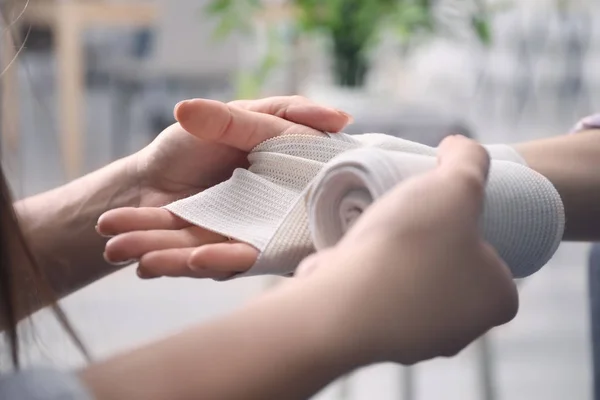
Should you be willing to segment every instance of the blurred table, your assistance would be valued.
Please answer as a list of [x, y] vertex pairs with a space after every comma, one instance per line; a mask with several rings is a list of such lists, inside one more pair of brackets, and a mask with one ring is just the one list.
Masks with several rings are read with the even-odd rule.
[[22, 17], [22, 22], [26, 24], [50, 26], [54, 34], [56, 55], [58, 66], [57, 84], [59, 108], [58, 124], [61, 138], [61, 150], [67, 179], [73, 179], [81, 175], [83, 168], [83, 140], [85, 129], [85, 65], [82, 38], [85, 29], [93, 27], [120, 26], [145, 27], [153, 26], [158, 16], [157, 6], [150, 2], [139, 1], [117, 2], [82, 0], [43, 1], [39, 0], [30, 2]]

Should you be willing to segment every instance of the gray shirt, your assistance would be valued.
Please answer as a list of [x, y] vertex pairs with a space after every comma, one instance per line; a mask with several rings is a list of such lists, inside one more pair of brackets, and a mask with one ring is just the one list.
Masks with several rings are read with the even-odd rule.
[[0, 376], [0, 400], [93, 400], [92, 396], [79, 379], [75, 373], [49, 369], [31, 369]]

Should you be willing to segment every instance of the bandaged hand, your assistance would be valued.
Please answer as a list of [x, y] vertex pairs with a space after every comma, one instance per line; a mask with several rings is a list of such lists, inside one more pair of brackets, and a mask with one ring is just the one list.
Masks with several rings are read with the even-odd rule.
[[[174, 111], [176, 123], [166, 129], [149, 145], [134, 155], [131, 165], [138, 182], [135, 189], [139, 193], [138, 206], [111, 210], [100, 217], [96, 229], [100, 235], [111, 238], [106, 245], [104, 257], [110, 264], [125, 265], [138, 261], [138, 275], [143, 278], [166, 276], [222, 278], [229, 276], [231, 272], [219, 272], [219, 268], [244, 266], [256, 259], [257, 251], [250, 246], [228, 241], [226, 237], [193, 225], [160, 207], [175, 201], [200, 193], [228, 179], [236, 168], [248, 168], [247, 153], [259, 143], [278, 136], [292, 134], [323, 135], [322, 131], [339, 132], [351, 119], [348, 115], [337, 110], [318, 105], [300, 96], [283, 96], [254, 100], [242, 100], [225, 103], [203, 99], [194, 99], [181, 102]], [[191, 256], [203, 265], [210, 265], [212, 269], [190, 269], [187, 262]]]
[[440, 148], [437, 167], [429, 172], [407, 179], [376, 201], [356, 222], [339, 243], [308, 258], [299, 266], [296, 276], [325, 293], [333, 308], [346, 315], [337, 321], [344, 333], [340, 338], [349, 347], [362, 351], [362, 364], [391, 361], [410, 364], [440, 356], [453, 356], [486, 331], [509, 321], [515, 316], [518, 306], [517, 291], [509, 269], [489, 243], [481, 237], [479, 222], [483, 211], [485, 190], [490, 164], [487, 152], [474, 142], [462, 137], [451, 137], [444, 140]]

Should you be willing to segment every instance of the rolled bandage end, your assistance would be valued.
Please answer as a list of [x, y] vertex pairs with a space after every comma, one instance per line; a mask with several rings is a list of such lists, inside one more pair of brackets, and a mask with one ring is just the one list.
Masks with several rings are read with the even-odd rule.
[[[559, 194], [550, 182], [540, 174], [522, 165], [513, 162], [493, 160], [486, 189], [484, 210], [481, 220], [483, 236], [495, 249], [511, 270], [515, 278], [522, 278], [533, 274], [549, 261], [560, 243], [564, 229], [564, 210]], [[437, 163], [436, 157], [372, 149], [354, 150], [340, 155], [327, 164], [316, 179], [307, 197], [308, 223], [314, 245], [317, 250], [334, 246], [352, 226], [362, 213], [375, 201], [403, 180], [434, 169]]]

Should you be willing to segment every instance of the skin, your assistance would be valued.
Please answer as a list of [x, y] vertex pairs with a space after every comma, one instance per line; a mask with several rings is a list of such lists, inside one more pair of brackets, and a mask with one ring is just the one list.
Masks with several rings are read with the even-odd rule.
[[[254, 101], [239, 101], [226, 104], [209, 100], [195, 99], [178, 105], [175, 112], [179, 121], [160, 134], [155, 141], [141, 151], [54, 190], [19, 201], [15, 206], [21, 225], [39, 260], [40, 265], [56, 293], [61, 297], [89, 284], [122, 267], [124, 261], [137, 258], [150, 250], [166, 244], [187, 243], [191, 248], [208, 243], [223, 243], [225, 238], [202, 231], [164, 214], [157, 217], [147, 215], [144, 210], [161, 210], [156, 208], [178, 199], [197, 193], [228, 178], [235, 168], [247, 166], [246, 154], [251, 148], [264, 140], [281, 134], [304, 133], [319, 135], [323, 131], [339, 132], [350, 120], [349, 116], [336, 110], [316, 105], [301, 97], [275, 97]], [[138, 230], [148, 230], [139, 246], [132, 244], [139, 236], [122, 235], [109, 241], [107, 237], [128, 230], [133, 225]], [[187, 269], [178, 271], [179, 275], [199, 277], [222, 277], [227, 273], [210, 271], [201, 273]], [[160, 262], [163, 255], [159, 254], [157, 258], [150, 256], [150, 266]], [[101, 217], [107, 210], [118, 209], [110, 218]], [[216, 251], [216, 257], [228, 260], [223, 251]], [[246, 258], [243, 247], [237, 254]], [[96, 220], [102, 236], [95, 230]], [[140, 275], [144, 276], [147, 270], [140, 268]], [[109, 264], [107, 259], [118, 263]], [[235, 265], [236, 259], [229, 261]]]
[[[78, 373], [97, 399], [191, 400], [196, 398], [225, 400], [244, 399], [307, 399], [332, 381], [356, 368], [380, 362], [411, 364], [436, 357], [454, 355], [487, 330], [512, 320], [517, 310], [517, 292], [509, 271], [490, 246], [481, 239], [478, 228], [489, 161], [484, 149], [470, 140], [455, 137], [445, 141], [440, 151], [438, 168], [431, 172], [405, 181], [373, 205], [337, 246], [306, 259], [299, 269], [299, 276], [269, 292], [237, 311], [160, 341], [84, 369]], [[446, 195], [439, 197], [440, 185]], [[422, 202], [410, 201], [418, 195]]]
[[600, 241], [600, 182], [600, 175], [596, 172], [600, 170], [600, 130], [587, 130], [574, 135], [561, 136], [519, 144], [514, 147], [525, 158], [530, 167], [547, 177], [555, 186], [559, 192], [564, 204], [566, 216], [566, 227], [564, 239], [571, 241]]

